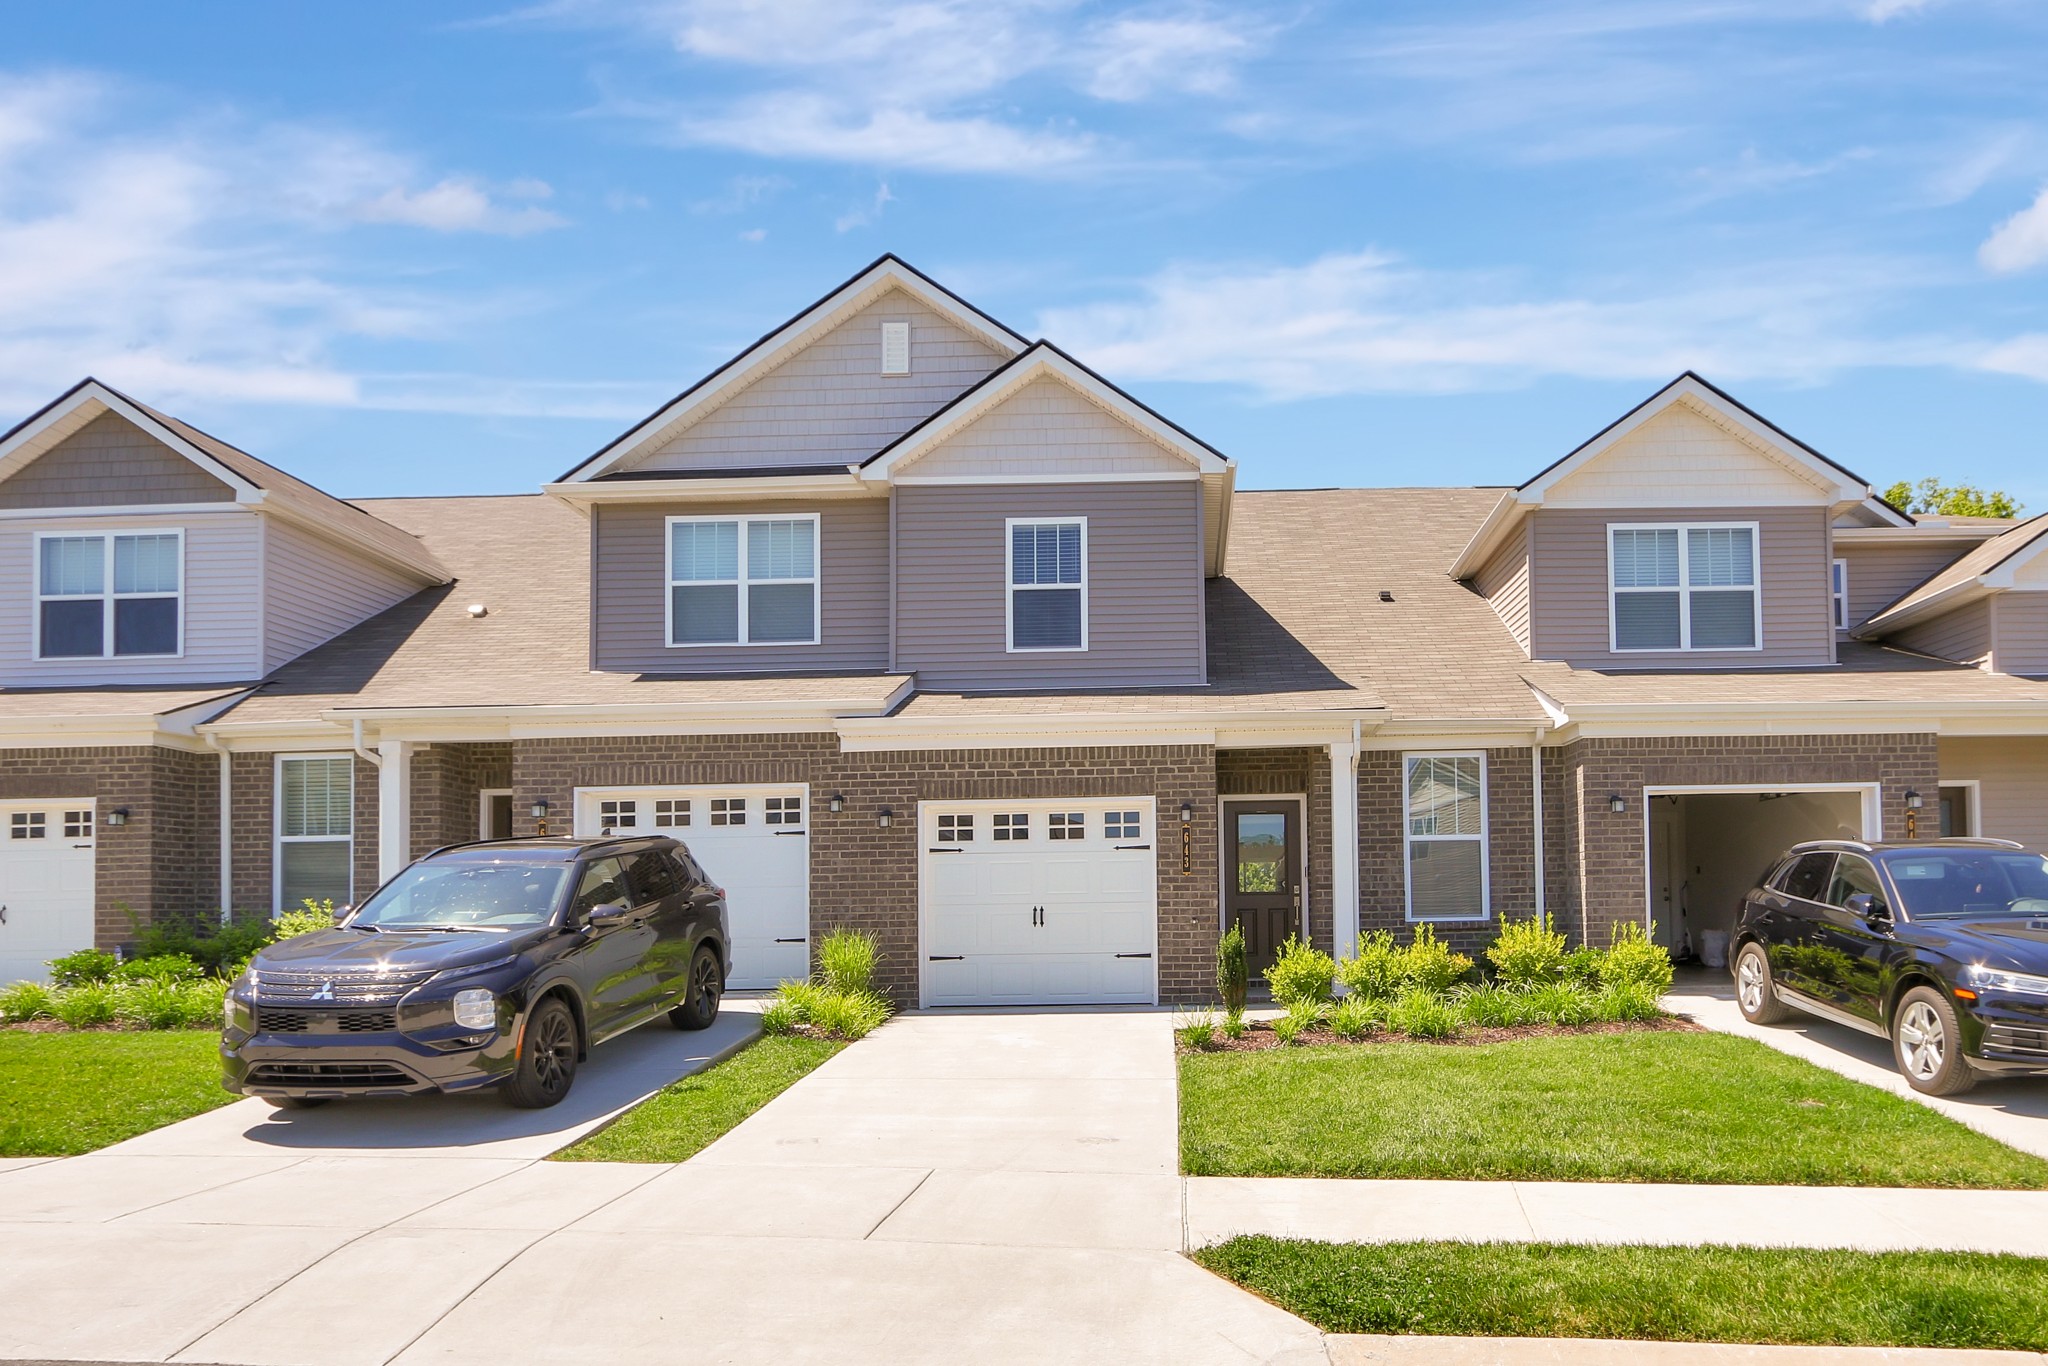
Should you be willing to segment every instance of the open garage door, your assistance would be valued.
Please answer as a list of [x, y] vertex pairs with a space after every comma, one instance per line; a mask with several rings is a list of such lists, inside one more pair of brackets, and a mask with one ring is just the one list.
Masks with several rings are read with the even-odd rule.
[[766, 989], [810, 974], [808, 793], [804, 786], [581, 788], [576, 792], [575, 833], [585, 838], [609, 834], [667, 834], [683, 842], [711, 880], [726, 890], [733, 962], [728, 985], [735, 989]]
[[922, 999], [927, 1006], [1144, 1003], [1156, 1001], [1156, 859], [1153, 797], [1056, 802], [926, 803], [921, 807]]
[[0, 984], [47, 978], [47, 960], [95, 945], [95, 817], [92, 799], [0, 803]]
[[1681, 960], [1699, 957], [1713, 963], [1721, 957], [1745, 896], [1790, 846], [1811, 839], [1874, 839], [1878, 816], [1876, 785], [1841, 784], [1814, 787], [1646, 789], [1647, 919], [1654, 924], [1654, 937]]

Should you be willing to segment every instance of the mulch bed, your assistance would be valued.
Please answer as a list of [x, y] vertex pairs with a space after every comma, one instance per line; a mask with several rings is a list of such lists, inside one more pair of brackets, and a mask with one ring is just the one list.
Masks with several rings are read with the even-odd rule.
[[[1381, 1028], [1361, 1038], [1346, 1038], [1326, 1029], [1307, 1030], [1296, 1036], [1296, 1046], [1369, 1046], [1396, 1043], [1417, 1043], [1457, 1046], [1491, 1044], [1548, 1036], [1616, 1034], [1647, 1032], [1705, 1032], [1704, 1027], [1686, 1016], [1666, 1016], [1650, 1021], [1605, 1022], [1574, 1026], [1541, 1024], [1507, 1027], [1467, 1027], [1442, 1039], [1419, 1039]], [[1265, 1021], [1248, 1021], [1245, 1033], [1237, 1040], [1226, 1039], [1219, 1029], [1208, 1048], [1192, 1048], [1176, 1040], [1176, 1053], [1252, 1052], [1287, 1047]]]

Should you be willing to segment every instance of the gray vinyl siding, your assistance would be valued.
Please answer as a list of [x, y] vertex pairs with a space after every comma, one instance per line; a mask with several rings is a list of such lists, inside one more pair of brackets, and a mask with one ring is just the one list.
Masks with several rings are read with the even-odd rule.
[[[685, 505], [601, 505], [593, 510], [593, 591], [591, 612], [594, 667], [603, 671], [738, 673], [797, 671], [822, 673], [880, 671], [888, 667], [889, 500], [873, 498], [804, 505], [787, 502], [692, 503]], [[670, 648], [665, 641], [667, 580], [665, 517], [784, 516], [816, 512], [819, 516], [821, 644], [805, 645]]]
[[[1200, 488], [1193, 481], [1128, 484], [912, 486], [896, 490], [896, 668], [917, 673], [920, 687], [937, 691], [1176, 685], [1206, 681], [1202, 639], [1205, 583]], [[1006, 640], [1006, 518], [1086, 517], [1088, 643], [1086, 651], [1009, 653]]]
[[1191, 465], [1059, 380], [1047, 377], [1033, 381], [916, 461], [899, 469], [901, 475], [919, 478], [952, 477], [1135, 474], [1193, 475]]
[[1526, 521], [1480, 569], [1473, 579], [1473, 587], [1488, 600], [1526, 654], [1530, 647], [1530, 594], [1529, 533]]
[[[742, 468], [860, 461], [873, 454], [993, 371], [1006, 357], [905, 293], [892, 290], [754, 381], [700, 421], [638, 463], [636, 469]], [[881, 376], [881, 324], [899, 320], [910, 324], [910, 374]]]
[[1966, 543], [1901, 540], [1895, 543], [1836, 543], [1833, 555], [1846, 561], [1850, 627], [1858, 626], [1940, 571], [1972, 547]]
[[1993, 599], [1994, 646], [1993, 665], [1999, 672], [2026, 675], [2048, 675], [2048, 591], [2008, 591]]
[[1980, 600], [1907, 627], [1889, 636], [1887, 642], [1916, 652], [1973, 664], [1984, 659], [1992, 650], [1992, 627], [1991, 606], [1989, 600]]
[[274, 517], [264, 526], [265, 669], [274, 669], [420, 591], [418, 584]]
[[[2048, 849], [2048, 738], [2021, 736], [1942, 738], [1938, 741], [1940, 779], [1949, 783], [1974, 780], [1979, 784], [1978, 832], [1983, 836], [2016, 840], [2035, 850]], [[1933, 817], [1931, 800], [1922, 819]]]
[[[262, 674], [257, 587], [260, 560], [259, 517], [251, 512], [228, 510], [212, 513], [57, 520], [32, 524], [0, 523], [0, 639], [0, 686], [144, 685], [251, 681]], [[184, 529], [183, 656], [39, 661], [33, 658], [35, 595], [34, 533], [107, 535], [124, 530], [174, 530]]]
[[235, 495], [230, 487], [118, 415], [106, 411], [0, 483], [0, 508], [14, 509], [87, 507], [232, 502]]
[[[1691, 509], [1539, 509], [1530, 517], [1531, 573], [1531, 653], [1534, 658], [1565, 661], [1583, 667], [1622, 669], [1730, 668], [1825, 665], [1833, 662], [1829, 564], [1829, 530], [1824, 509], [1817, 507], [1725, 508]], [[1615, 524], [1687, 524], [1749, 522], [1758, 523], [1762, 614], [1761, 649], [1733, 651], [1612, 652], [1610, 643], [1608, 527]]]

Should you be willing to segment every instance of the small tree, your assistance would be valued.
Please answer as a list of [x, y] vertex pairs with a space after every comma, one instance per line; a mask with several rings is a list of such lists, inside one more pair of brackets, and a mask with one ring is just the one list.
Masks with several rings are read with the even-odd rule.
[[1909, 513], [2006, 518], [2017, 517], [2024, 506], [2003, 490], [1985, 491], [1969, 484], [1947, 485], [1930, 476], [1919, 481], [1917, 486], [1901, 480], [1888, 488], [1884, 495], [1886, 501]]
[[1241, 927], [1234, 925], [1218, 939], [1216, 977], [1218, 991], [1226, 1014], [1232, 1016], [1240, 1015], [1245, 1008], [1248, 985], [1248, 963], [1245, 940]]

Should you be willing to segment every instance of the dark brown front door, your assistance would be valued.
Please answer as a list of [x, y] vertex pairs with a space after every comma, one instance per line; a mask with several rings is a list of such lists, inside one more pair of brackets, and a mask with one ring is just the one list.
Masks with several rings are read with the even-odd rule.
[[1278, 948], [1289, 936], [1299, 934], [1301, 917], [1299, 805], [1292, 802], [1229, 802], [1224, 805], [1227, 923], [1241, 927], [1246, 940], [1248, 965], [1254, 980], [1273, 961]]

